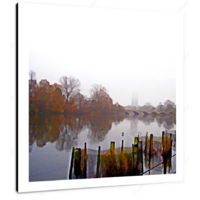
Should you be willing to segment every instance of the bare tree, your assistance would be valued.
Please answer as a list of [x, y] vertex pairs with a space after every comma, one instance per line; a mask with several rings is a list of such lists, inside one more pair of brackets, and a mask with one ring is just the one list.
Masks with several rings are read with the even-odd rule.
[[99, 102], [100, 102], [101, 99], [106, 97], [110, 97], [109, 96], [107, 92], [107, 89], [104, 87], [100, 85], [94, 84], [92, 89], [90, 91], [91, 95], [91, 99], [96, 101]]
[[35, 72], [31, 70], [30, 70], [29, 74], [30, 76], [30, 80], [33, 80], [35, 77]]
[[111, 112], [112, 108], [112, 104], [113, 102], [108, 93], [107, 92], [106, 88], [100, 85], [93, 85], [93, 88], [90, 90], [91, 94], [91, 111], [103, 113], [106, 113]]
[[29, 94], [30, 96], [34, 95], [34, 90], [36, 86], [37, 82], [35, 79], [35, 72], [31, 70], [29, 72], [30, 77], [29, 84]]
[[80, 90], [79, 88], [80, 86], [80, 82], [79, 80], [74, 78], [75, 77], [70, 77], [65, 76], [61, 77], [60, 81], [62, 85], [63, 89], [63, 91], [62, 91], [65, 97], [67, 102], [68, 102], [70, 98], [77, 94]]

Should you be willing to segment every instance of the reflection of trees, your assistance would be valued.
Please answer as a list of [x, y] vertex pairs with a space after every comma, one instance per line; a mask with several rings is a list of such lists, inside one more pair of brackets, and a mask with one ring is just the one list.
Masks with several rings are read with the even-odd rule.
[[59, 137], [56, 144], [56, 149], [60, 151], [64, 150], [69, 151], [73, 146], [77, 146], [77, 142], [76, 139], [78, 139], [78, 134], [85, 128], [83, 123], [82, 122], [81, 118], [75, 118], [69, 117], [65, 119], [66, 123], [67, 121], [68, 123], [60, 133]]
[[64, 131], [61, 131], [58, 139], [56, 145], [56, 149], [59, 151], [61, 151], [65, 149], [66, 151], [71, 150], [72, 147], [77, 145], [77, 141], [75, 141], [71, 134], [70, 134], [68, 126], [65, 126], [63, 130]]
[[43, 116], [38, 116], [34, 115], [36, 116], [30, 116], [29, 125], [29, 146], [32, 146], [34, 142], [35, 141], [38, 147], [42, 147], [46, 145], [47, 142], [51, 142], [52, 143], [58, 139], [59, 133], [62, 127], [63, 119], [63, 115], [53, 116], [47, 116], [49, 117]]
[[113, 122], [114, 122], [116, 126], [121, 123], [124, 119], [124, 116], [116, 116], [113, 118]]
[[139, 115], [138, 114], [136, 118], [141, 121], [146, 125], [148, 125], [155, 121], [155, 117], [154, 117], [150, 115], [145, 116]]
[[88, 134], [88, 138], [90, 138], [92, 143], [96, 143], [97, 142], [102, 141], [104, 140], [106, 135], [111, 128], [112, 126], [113, 118], [111, 117], [105, 116], [101, 116], [103, 117], [94, 117], [90, 119], [90, 126]]
[[149, 124], [155, 121], [155, 118], [150, 115], [149, 115], [145, 117], [138, 116], [138, 119], [142, 121], [145, 125], [151, 125]]
[[164, 128], [168, 130], [174, 127], [173, 116], [170, 115], [170, 116], [163, 117], [159, 116], [156, 117], [156, 120], [159, 127], [161, 127], [163, 125]]
[[74, 116], [65, 116], [61, 115], [45, 116], [36, 116], [30, 116], [29, 127], [29, 151], [31, 152], [34, 141], [38, 147], [42, 147], [46, 145], [47, 141], [52, 143], [56, 141], [56, 148], [58, 151], [67, 150], [65, 151], [71, 150], [72, 146], [77, 146], [77, 142], [78, 136], [84, 129], [88, 128], [89, 130], [88, 138], [90, 138], [92, 142], [103, 141], [106, 135], [111, 128], [113, 122], [118, 123], [123, 121], [124, 117], [117, 116], [117, 117], [106, 116], [98, 117], [90, 117], [85, 115], [80, 117]]
[[157, 116], [156, 117], [156, 121], [158, 126], [161, 127], [164, 121], [165, 121], [165, 117]]
[[173, 118], [173, 117], [174, 116], [170, 115], [164, 117], [158, 116], [154, 117], [149, 115], [145, 117], [139, 115], [135, 117], [126, 117], [127, 120], [133, 121], [132, 124], [138, 122], [135, 122], [136, 119], [142, 121], [145, 125], [149, 125], [156, 120], [158, 126], [161, 127], [163, 125], [164, 128], [168, 130], [174, 128], [174, 123], [175, 125]]
[[168, 117], [167, 118], [166, 116], [165, 121], [163, 125], [166, 130], [172, 129], [174, 126], [173, 117], [171, 116]]

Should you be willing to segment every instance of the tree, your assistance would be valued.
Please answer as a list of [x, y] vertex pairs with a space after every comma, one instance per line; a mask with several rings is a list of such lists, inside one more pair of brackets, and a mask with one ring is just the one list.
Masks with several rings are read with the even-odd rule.
[[166, 100], [164, 103], [165, 108], [168, 106], [166, 105], [171, 105], [174, 109], [175, 105], [174, 102], [170, 101], [171, 100]]
[[62, 113], [64, 112], [63, 105], [63, 100], [62, 96], [57, 93], [56, 90], [54, 90], [48, 95], [47, 108], [47, 109], [53, 112]]
[[95, 111], [101, 112], [102, 113], [106, 113], [111, 111], [112, 107], [112, 100], [107, 92], [107, 89], [104, 87], [100, 85], [95, 85], [97, 84], [93, 85], [93, 87], [90, 92], [91, 92], [91, 98], [92, 102], [91, 100], [93, 111], [94, 111], [94, 104], [95, 106]]
[[143, 111], [152, 111], [154, 107], [148, 102], [146, 102], [144, 106], [142, 108]]
[[31, 70], [30, 70], [29, 74], [30, 76], [30, 80], [34, 80], [35, 76], [35, 72]]
[[30, 69], [29, 76], [30, 74], [29, 87], [29, 94], [30, 98], [32, 96], [34, 96], [35, 89], [37, 84], [37, 81], [35, 79], [35, 72], [31, 70]]
[[83, 95], [79, 92], [73, 97], [75, 104], [75, 105], [78, 109], [80, 113], [81, 112], [85, 111], [85, 107], [84, 109], [87, 99], [87, 97]]
[[123, 106], [121, 106], [117, 101], [117, 103], [113, 105], [113, 113], [115, 114], [119, 114], [123, 113], [124, 115], [125, 111], [125, 110]]
[[75, 95], [80, 91], [79, 86], [80, 88], [80, 82], [79, 80], [74, 78], [75, 77], [71, 77], [63, 76], [62, 78], [61, 76], [60, 83], [61, 81], [63, 91], [62, 91], [65, 97], [67, 103], [69, 100], [69, 99]]
[[107, 89], [104, 87], [100, 85], [94, 84], [92, 89], [90, 91], [91, 95], [91, 99], [96, 101], [99, 102], [103, 100], [104, 98], [109, 97], [110, 99], [110, 97], [107, 92]]
[[156, 111], [161, 112], [165, 110], [165, 109], [164, 105], [162, 105], [161, 101], [157, 107], [156, 106]]
[[171, 104], [168, 104], [165, 109], [166, 112], [170, 112], [173, 111], [174, 108], [173, 107]]

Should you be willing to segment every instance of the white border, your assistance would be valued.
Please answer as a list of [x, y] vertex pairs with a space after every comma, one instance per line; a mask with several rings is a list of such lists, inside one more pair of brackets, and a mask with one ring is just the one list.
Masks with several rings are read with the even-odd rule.
[[[177, 45], [180, 49], [177, 54], [177, 82], [176, 84], [177, 88], [176, 93], [177, 91], [176, 103], [177, 101], [177, 147], [177, 173], [173, 175], [166, 175], [142, 176], [131, 177], [109, 178], [79, 180], [46, 181], [42, 182], [29, 182], [29, 171], [28, 132], [29, 119], [28, 112], [28, 78], [29, 64], [27, 32], [26, 28], [28, 21], [25, 16], [28, 16], [28, 10], [33, 6], [40, 6], [36, 4], [19, 3], [18, 8], [18, 56], [18, 72], [19, 76], [18, 77], [19, 81], [18, 86], [18, 93], [19, 97], [18, 108], [19, 111], [18, 116], [19, 123], [18, 124], [18, 163], [19, 161], [18, 170], [19, 179], [18, 182], [18, 192], [28, 192], [39, 191], [56, 190], [65, 189], [86, 188], [97, 187], [114, 186], [136, 184], [156, 183], [160, 183], [178, 181], [183, 181], [183, 15], [179, 13], [153, 13], [149, 12], [149, 15], [155, 16], [158, 15], [163, 17], [167, 17], [171, 15], [175, 16], [177, 20], [177, 26], [179, 26], [180, 34], [179, 32], [180, 37], [177, 42]], [[66, 10], [69, 9], [78, 9], [75, 7], [70, 7], [66, 6]], [[90, 9], [98, 9], [96, 8], [82, 8], [80, 9], [86, 9], [88, 13]], [[135, 11], [126, 10], [123, 12], [133, 12]], [[112, 12], [112, 9], [109, 9], [109, 12]]]

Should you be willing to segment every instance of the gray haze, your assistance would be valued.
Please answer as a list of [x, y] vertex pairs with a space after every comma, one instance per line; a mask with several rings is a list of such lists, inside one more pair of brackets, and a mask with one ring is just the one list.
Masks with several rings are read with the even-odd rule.
[[90, 90], [93, 84], [100, 84], [107, 88], [108, 92], [114, 103], [118, 103], [124, 106], [131, 105], [133, 93], [137, 91], [138, 97], [138, 104], [143, 106], [146, 102], [150, 102], [153, 106], [157, 106], [160, 102], [164, 103], [168, 99], [176, 103], [176, 85], [177, 45], [176, 41], [178, 37], [176, 33], [176, 21], [172, 14], [164, 17], [157, 14], [117, 10], [90, 8], [76, 8], [64, 6], [35, 6], [28, 14], [27, 19], [28, 23], [27, 27], [28, 31], [29, 44], [29, 69], [35, 71], [37, 81], [43, 79], [47, 79], [51, 84], [58, 83], [61, 76], [73, 76], [81, 81], [81, 93], [90, 97]]

